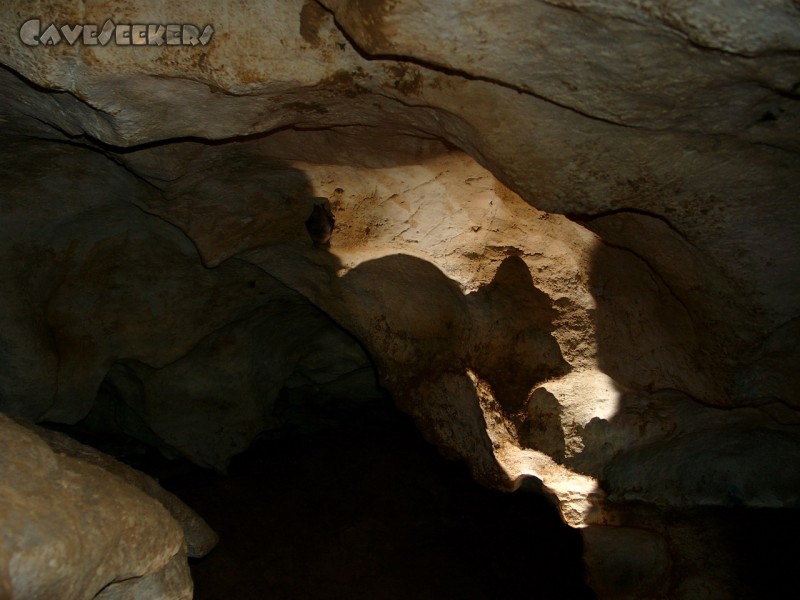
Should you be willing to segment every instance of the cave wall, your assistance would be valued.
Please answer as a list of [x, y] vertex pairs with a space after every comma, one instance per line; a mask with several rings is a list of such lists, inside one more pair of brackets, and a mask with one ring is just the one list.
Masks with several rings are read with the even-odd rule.
[[[108, 7], [105, 3], [7, 3], [0, 7], [2, 220], [0, 410], [35, 420], [112, 427], [173, 453], [220, 470], [260, 432], [281, 425], [281, 389], [306, 385], [325, 389], [331, 402], [378, 396], [378, 383], [441, 451], [467, 461], [477, 481], [509, 491], [536, 477], [558, 504], [567, 523], [586, 530], [587, 562], [598, 565], [597, 549], [619, 540], [620, 563], [646, 573], [630, 591], [598, 578], [594, 587], [607, 596], [677, 593], [682, 540], [665, 535], [658, 512], [634, 510], [632, 503], [677, 511], [699, 506], [798, 506], [798, 328], [800, 227], [793, 215], [800, 187], [798, 152], [798, 9], [794, 3], [536, 2], [354, 3], [324, 2], [264, 2], [222, 7], [185, 2]], [[47, 23], [212, 23], [215, 33], [206, 46], [26, 45], [19, 41], [19, 26], [33, 16]], [[328, 198], [337, 225], [330, 252], [312, 247], [303, 223], [319, 199]], [[637, 550], [654, 559], [635, 563]]]

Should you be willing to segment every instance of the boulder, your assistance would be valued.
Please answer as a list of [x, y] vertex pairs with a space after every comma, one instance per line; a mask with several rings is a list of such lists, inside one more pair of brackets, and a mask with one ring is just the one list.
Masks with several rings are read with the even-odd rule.
[[[4, 450], [0, 459], [1, 486], [0, 492], [0, 588], [8, 598], [53, 598], [76, 599], [93, 598], [187, 600], [192, 599], [192, 584], [187, 561], [187, 546], [181, 526], [160, 501], [101, 466], [71, 455], [78, 447], [58, 437], [53, 449], [32, 430], [0, 414], [0, 434]], [[68, 454], [58, 450], [70, 446]], [[97, 452], [89, 451], [90, 456], [97, 457]]]

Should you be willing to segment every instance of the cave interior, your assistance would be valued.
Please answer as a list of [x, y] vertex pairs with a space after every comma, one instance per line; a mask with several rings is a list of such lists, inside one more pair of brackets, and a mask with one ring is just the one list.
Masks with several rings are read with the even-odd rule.
[[[0, 533], [0, 599], [445, 598], [753, 599], [792, 596], [794, 559], [786, 549], [800, 533], [800, 225], [795, 217], [800, 190], [800, 9], [775, 0], [760, 18], [751, 9], [627, 2], [446, 3], [425, 9], [409, 2], [291, 1], [220, 11], [178, 2], [188, 22], [213, 24], [214, 36], [173, 46], [74, 43], [34, 44], [19, 1], [0, 8], [0, 364]], [[118, 22], [164, 22], [177, 17], [155, 1], [119, 9]], [[83, 22], [105, 22], [105, 2], [81, 12]], [[63, 1], [51, 21], [72, 22], [74, 3]]]

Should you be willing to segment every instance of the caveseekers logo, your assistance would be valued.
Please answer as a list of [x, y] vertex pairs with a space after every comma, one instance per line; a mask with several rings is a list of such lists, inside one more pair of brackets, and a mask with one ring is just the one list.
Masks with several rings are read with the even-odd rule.
[[116, 45], [150, 46], [175, 45], [188, 46], [205, 45], [209, 43], [214, 33], [212, 25], [207, 25], [201, 30], [192, 24], [116, 24], [110, 19], [106, 20], [102, 27], [92, 24], [60, 25], [50, 24], [44, 27], [39, 19], [30, 19], [20, 27], [19, 34], [21, 41], [29, 46], [54, 46], [63, 42], [69, 45], [73, 45], [79, 42], [88, 46], [100, 45], [104, 46], [113, 40]]

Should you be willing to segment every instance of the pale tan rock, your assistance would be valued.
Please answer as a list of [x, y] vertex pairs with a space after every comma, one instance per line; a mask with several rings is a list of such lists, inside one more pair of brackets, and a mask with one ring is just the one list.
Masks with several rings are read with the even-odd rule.
[[[98, 597], [138, 598], [169, 599], [191, 599], [192, 591], [183, 532], [161, 503], [98, 466], [54, 451], [33, 432], [0, 415], [3, 452], [1, 457], [2, 487], [0, 491], [0, 550], [2, 581], [11, 598], [51, 598], [78, 599]], [[116, 590], [105, 597], [104, 588], [109, 585]], [[114, 585], [125, 579], [124, 589]]]
[[[663, 215], [749, 293], [755, 336], [762, 336], [792, 317], [799, 291], [776, 287], [780, 272], [795, 273], [790, 243], [798, 234], [789, 206], [798, 189], [796, 153], [778, 150], [796, 148], [798, 110], [792, 100], [797, 58], [792, 53], [795, 10], [780, 1], [757, 7], [732, 2], [729, 13], [656, 3], [578, 3], [569, 11], [555, 3], [523, 2], [485, 5], [477, 1], [424, 9], [415, 3], [378, 4], [372, 13], [360, 4], [327, 3], [351, 38], [381, 58], [373, 61], [358, 54], [327, 13], [308, 3], [258, 3], [243, 17], [233, 11], [213, 12], [195, 2], [180, 13], [198, 23], [216, 21], [217, 35], [204, 49], [56, 46], [46, 55], [19, 42], [16, 18], [2, 19], [8, 52], [5, 62], [40, 85], [72, 90], [102, 112], [94, 112], [67, 94], [32, 100], [73, 135], [82, 130], [109, 143], [126, 144], [193, 135], [215, 139], [273, 130], [293, 123], [312, 128], [358, 124], [422, 132], [463, 148], [542, 209], [590, 215], [621, 207]], [[144, 4], [118, 18], [167, 17], [160, 5]], [[66, 21], [80, 12], [66, 1], [49, 8]], [[683, 37], [703, 45], [721, 35], [728, 53], [705, 49]], [[752, 204], [752, 197], [770, 198], [770, 218]], [[80, 14], [85, 21], [106, 19], [100, 7]], [[436, 70], [437, 63], [458, 72]], [[397, 62], [382, 56], [396, 54]]]
[[[25, 46], [18, 37], [25, 14], [60, 23], [104, 22], [109, 6], [62, 1], [34, 5], [6, 2], [0, 11], [0, 106], [2, 157], [0, 328], [2, 332], [0, 398], [4, 409], [38, 419], [105, 421], [119, 407], [124, 432], [219, 469], [273, 419], [275, 391], [301, 380], [295, 365], [320, 367], [312, 385], [329, 385], [373, 359], [380, 382], [442, 451], [466, 460], [478, 480], [508, 490], [536, 477], [572, 526], [625, 525], [630, 546], [661, 525], [652, 513], [631, 525], [617, 502], [632, 500], [660, 507], [796, 504], [794, 471], [779, 472], [775, 454], [797, 463], [797, 309], [800, 297], [796, 200], [800, 191], [797, 6], [787, 0], [678, 2], [589, 0], [416, 2], [270, 1], [218, 7], [196, 2], [144, 2], [111, 10], [117, 22], [188, 22], [215, 27], [211, 43], [204, 47]], [[319, 198], [329, 198], [337, 223], [329, 253], [313, 248], [302, 224]], [[725, 586], [725, 567], [711, 575], [691, 574], [670, 589], [682, 597], [714, 593]], [[264, 308], [270, 302], [297, 305], [307, 326], [291, 340], [285, 311]], [[659, 594], [663, 560], [642, 567], [641, 588]], [[323, 319], [314, 310], [324, 313], [365, 346], [362, 355]], [[248, 356], [290, 357], [271, 369]], [[347, 357], [341, 364], [320, 359], [326, 346]], [[630, 593], [607, 581], [605, 596]], [[123, 151], [138, 143], [180, 141]], [[669, 549], [693, 547], [699, 535]]]
[[57, 454], [69, 456], [99, 467], [145, 493], [162, 504], [182, 527], [187, 547], [187, 556], [194, 558], [200, 558], [212, 550], [218, 541], [218, 536], [201, 517], [172, 494], [163, 489], [155, 479], [122, 463], [99, 451], [76, 441], [64, 434], [38, 427], [28, 423], [17, 421], [17, 423], [30, 429], [48, 445]]
[[[529, 92], [556, 104], [595, 118], [651, 129], [694, 127], [727, 127], [740, 118], [724, 107], [708, 104], [708, 90], [734, 82], [749, 70], [788, 84], [787, 72], [780, 73], [795, 59], [747, 60], [737, 55], [759, 56], [795, 50], [800, 47], [800, 16], [790, 2], [779, 0], [754, 5], [734, 0], [722, 3], [706, 2], [691, 3], [580, 1], [538, 1], [510, 0], [501, 3], [475, 0], [424, 5], [408, 0], [372, 3], [355, 3], [344, 0], [323, 0], [347, 33], [367, 55], [412, 59], [427, 67], [444, 67], [465, 75]], [[763, 96], [756, 85], [741, 85], [729, 98], [731, 106], [758, 102]], [[665, 98], [671, 95], [681, 98], [679, 103], [653, 103], [653, 96]], [[707, 47], [728, 51], [723, 59]], [[425, 79], [424, 70], [419, 69], [418, 79]]]

